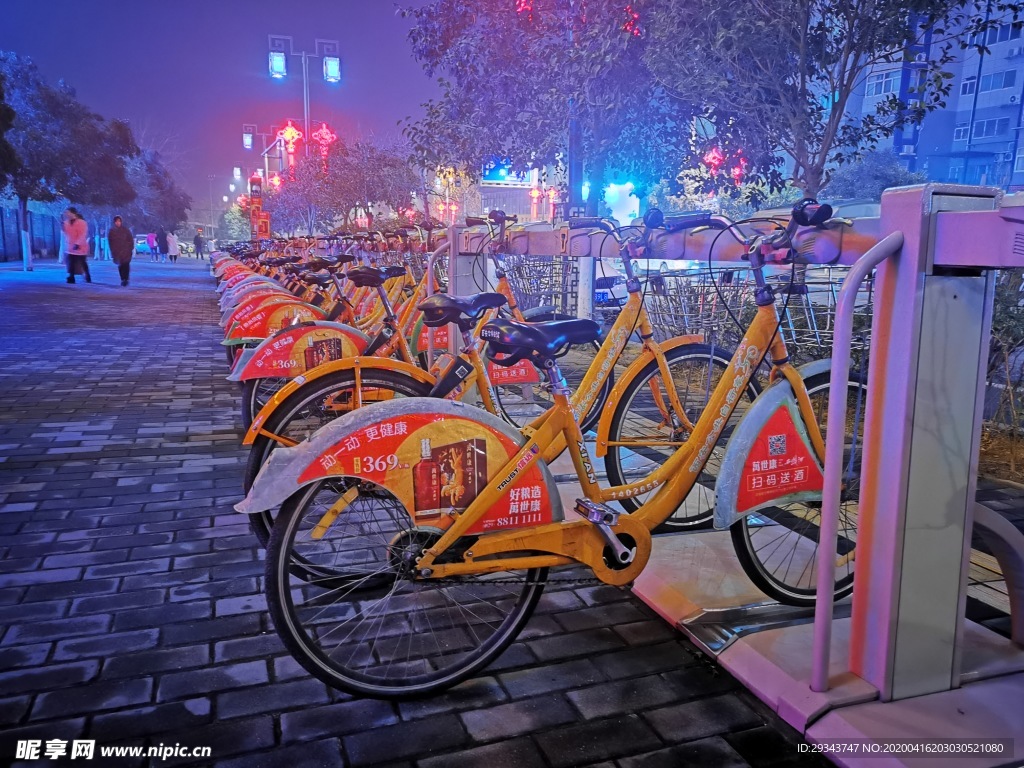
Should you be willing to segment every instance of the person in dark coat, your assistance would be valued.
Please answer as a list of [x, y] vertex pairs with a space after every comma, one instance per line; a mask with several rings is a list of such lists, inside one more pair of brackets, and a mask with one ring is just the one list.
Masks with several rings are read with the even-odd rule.
[[203, 257], [205, 242], [201, 234], [197, 233], [195, 236], [193, 243], [195, 249], [196, 257], [200, 259]]
[[113, 225], [108, 234], [108, 243], [112, 259], [117, 266], [121, 280], [121, 287], [128, 286], [130, 265], [134, 250], [134, 240], [131, 231], [124, 225], [120, 216], [116, 216], [113, 221]]
[[168, 254], [169, 248], [168, 238], [166, 230], [162, 227], [160, 227], [156, 235], [157, 247], [160, 257], [160, 262], [166, 262]]

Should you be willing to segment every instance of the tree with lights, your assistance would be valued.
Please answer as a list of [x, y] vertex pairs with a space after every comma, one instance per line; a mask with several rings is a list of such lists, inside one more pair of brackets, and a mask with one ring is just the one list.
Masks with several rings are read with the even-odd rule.
[[[1014, 18], [1024, 4], [999, 0], [981, 4], [970, 0], [865, 0], [855, 3], [844, 0], [660, 0], [646, 9], [648, 43], [644, 60], [663, 85], [675, 94], [699, 94], [710, 115], [727, 115], [763, 130], [762, 145], [786, 153], [794, 165], [790, 181], [808, 195], [816, 195], [827, 183], [834, 168], [853, 160], [902, 128], [920, 121], [926, 113], [943, 105], [952, 83], [946, 69], [975, 33], [986, 31]], [[900, 65], [909, 87], [884, 99], [876, 112], [863, 116], [849, 109], [852, 97], [875, 65]], [[746, 175], [756, 179], [761, 169], [752, 161]]]
[[[271, 216], [276, 231], [290, 233], [301, 232], [310, 236], [331, 229], [334, 222], [342, 212], [329, 174], [324, 172], [324, 164], [321, 157], [312, 156], [298, 156], [290, 170], [294, 177], [285, 179], [276, 189], [265, 191], [263, 207]], [[344, 151], [340, 146], [333, 154], [339, 154]]]
[[371, 140], [360, 140], [348, 147], [345, 152], [332, 155], [328, 166], [332, 181], [332, 192], [335, 196], [337, 208], [341, 210], [346, 226], [353, 217], [366, 219], [368, 229], [374, 226], [374, 208], [385, 207], [397, 212], [412, 206], [412, 192], [422, 184], [421, 179], [408, 161], [409, 151], [404, 147]]
[[763, 144], [745, 138], [750, 124], [720, 115], [711, 116], [697, 100], [681, 97], [662, 86], [651, 73], [645, 56], [651, 41], [645, 20], [650, 0], [626, 4], [619, 0], [505, 0], [483, 4], [469, 0], [435, 0], [421, 8], [404, 11], [416, 21], [409, 37], [415, 54], [428, 74], [439, 76], [442, 97], [425, 105], [424, 119], [406, 125], [406, 133], [424, 167], [447, 166], [480, 168], [492, 155], [511, 159], [514, 171], [564, 162], [569, 142], [570, 122], [575, 130], [574, 150], [582, 159], [591, 190], [587, 213], [595, 214], [605, 185], [616, 177], [628, 177], [641, 192], [665, 178], [673, 179], [684, 164], [694, 161], [706, 142], [700, 127], [715, 124], [718, 139], [748, 146], [748, 159], [767, 175], [776, 160]]

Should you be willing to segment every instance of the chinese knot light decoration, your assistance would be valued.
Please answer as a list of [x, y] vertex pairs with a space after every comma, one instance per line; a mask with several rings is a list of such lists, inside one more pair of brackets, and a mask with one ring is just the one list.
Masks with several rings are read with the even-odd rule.
[[280, 188], [282, 183], [282, 179], [279, 174], [274, 174], [269, 178], [269, 183], [273, 186], [275, 190]]
[[296, 142], [303, 138], [303, 133], [293, 125], [289, 119], [285, 128], [278, 131], [277, 135], [278, 139], [284, 142], [286, 151], [288, 155], [288, 162], [291, 173], [294, 177], [294, 155], [296, 146]]
[[337, 135], [330, 129], [326, 123], [322, 123], [320, 128], [312, 133], [310, 138], [320, 147], [320, 155], [326, 166], [326, 161], [330, 145], [338, 139]]
[[639, 22], [640, 17], [639, 13], [635, 11], [632, 5], [628, 4], [625, 8], [626, 21], [623, 25], [622, 30], [635, 37], [641, 36], [642, 32]]

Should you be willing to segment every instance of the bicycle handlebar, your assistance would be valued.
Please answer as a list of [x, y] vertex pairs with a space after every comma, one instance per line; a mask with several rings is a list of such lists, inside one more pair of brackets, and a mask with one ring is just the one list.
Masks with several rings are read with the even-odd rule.
[[495, 209], [497, 210], [491, 210], [488, 214], [488, 219], [496, 224], [509, 223], [519, 223], [518, 215], [508, 215], [503, 211]]
[[615, 226], [609, 221], [601, 217], [575, 217], [568, 220], [569, 229], [598, 228], [610, 234], [615, 234], [617, 230]]

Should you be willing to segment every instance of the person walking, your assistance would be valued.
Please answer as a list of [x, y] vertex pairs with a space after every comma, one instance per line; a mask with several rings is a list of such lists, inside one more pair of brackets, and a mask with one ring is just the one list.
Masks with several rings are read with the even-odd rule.
[[88, 251], [88, 226], [75, 207], [70, 207], [65, 211], [63, 229], [66, 239], [67, 283], [72, 284], [76, 283], [75, 276], [79, 271], [84, 275], [87, 283], [92, 283], [87, 261]]
[[168, 249], [168, 234], [161, 226], [156, 234], [157, 251], [158, 250], [160, 257], [160, 262], [162, 263], [167, 261]]
[[156, 235], [152, 232], [147, 234], [146, 239], [147, 245], [149, 249], [150, 257], [150, 262], [156, 262], [158, 258], [157, 249], [157, 244]]
[[176, 262], [180, 254], [180, 248], [178, 240], [174, 232], [170, 232], [167, 234], [168, 248], [168, 255], [172, 264]]
[[203, 256], [204, 247], [205, 243], [203, 238], [201, 234], [197, 233], [193, 241], [196, 257], [201, 260]]
[[113, 221], [113, 225], [108, 233], [109, 250], [113, 261], [117, 265], [122, 287], [128, 286], [130, 265], [134, 249], [134, 240], [131, 231], [123, 225], [122, 217], [116, 216]]

